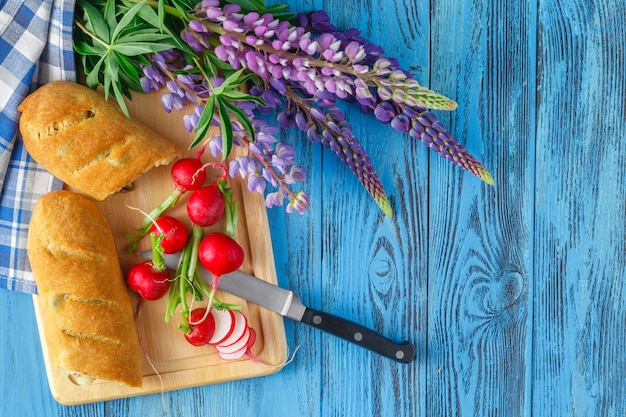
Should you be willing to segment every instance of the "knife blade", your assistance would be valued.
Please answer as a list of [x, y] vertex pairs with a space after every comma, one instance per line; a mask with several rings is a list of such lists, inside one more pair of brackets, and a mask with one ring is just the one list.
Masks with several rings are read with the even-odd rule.
[[[390, 359], [403, 363], [411, 363], [415, 357], [415, 347], [408, 341], [397, 343], [363, 326], [345, 319], [305, 306], [293, 292], [239, 270], [221, 276], [218, 282], [219, 289], [275, 312], [283, 316], [310, 326], [346, 340]], [[165, 263], [168, 268], [176, 270], [181, 254], [164, 254]], [[213, 280], [210, 272], [200, 265], [200, 273], [206, 283], [212, 284]], [[139, 255], [152, 260], [152, 251], [146, 251]]]

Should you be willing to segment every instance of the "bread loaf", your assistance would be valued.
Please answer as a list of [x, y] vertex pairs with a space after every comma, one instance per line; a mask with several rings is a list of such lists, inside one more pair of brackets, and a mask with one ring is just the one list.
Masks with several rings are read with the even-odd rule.
[[61, 190], [48, 193], [37, 202], [30, 223], [27, 247], [28, 255], [37, 286], [41, 317], [51, 363], [67, 371], [71, 381], [81, 384], [97, 379], [120, 382], [133, 387], [142, 386], [141, 352], [135, 325], [132, 304], [119, 263], [111, 230], [104, 216], [94, 202], [79, 194], [69, 191]]
[[108, 102], [97, 92], [80, 84], [64, 81], [55, 81], [46, 84], [28, 96], [17, 108], [21, 113], [19, 125], [26, 149], [34, 160], [73, 189], [100, 201], [130, 184], [136, 178], [151, 168], [169, 163], [180, 153], [179, 148], [166, 138], [136, 120], [127, 118], [116, 105]]

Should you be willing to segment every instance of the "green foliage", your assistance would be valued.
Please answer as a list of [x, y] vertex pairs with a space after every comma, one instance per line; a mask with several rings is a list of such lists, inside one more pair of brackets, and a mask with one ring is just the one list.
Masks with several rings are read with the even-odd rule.
[[75, 21], [78, 28], [74, 37], [74, 48], [81, 56], [82, 68], [86, 76], [86, 84], [91, 88], [103, 87], [106, 99], [112, 94], [128, 118], [128, 110], [123, 97], [130, 97], [130, 91], [142, 91], [140, 83], [141, 65], [149, 64], [146, 56], [159, 51], [170, 49], [179, 45], [169, 31], [160, 30], [153, 25], [160, 20], [156, 13], [145, 0], [130, 7], [123, 5], [117, 6], [113, 0], [109, 0], [104, 4], [103, 13], [96, 7], [85, 0], [79, 0], [78, 5], [83, 12], [82, 19], [76, 16]]
[[[77, 10], [83, 10], [74, 18], [77, 28], [74, 38], [74, 49], [80, 55], [87, 86], [95, 89], [99, 86], [103, 87], [106, 100], [113, 95], [125, 115], [129, 117], [125, 97], [131, 99], [131, 91], [143, 92], [140, 81], [142, 74], [142, 65], [151, 65], [150, 58], [153, 53], [175, 48], [183, 52], [189, 62], [195, 62], [196, 66], [186, 73], [202, 72], [206, 80], [220, 76], [226, 76], [226, 80], [218, 87], [214, 88], [211, 95], [200, 100], [205, 102], [205, 106], [195, 130], [195, 136], [190, 148], [195, 147], [203, 141], [215, 116], [220, 121], [222, 138], [223, 158], [227, 157], [232, 149], [234, 136], [230, 119], [237, 120], [254, 140], [255, 134], [251, 122], [244, 112], [233, 103], [237, 101], [253, 101], [264, 105], [261, 99], [242, 92], [241, 88], [254, 75], [242, 76], [242, 70], [234, 71], [231, 66], [217, 59], [212, 51], [205, 51], [202, 57], [198, 57], [178, 35], [189, 21], [191, 12], [198, 1], [191, 0], [170, 0], [144, 1], [125, 0], [119, 4], [112, 0], [94, 2], [79, 0]], [[231, 3], [237, 3], [247, 10], [281, 13], [286, 9], [287, 5], [279, 5], [266, 8], [261, 0], [232, 0]]]

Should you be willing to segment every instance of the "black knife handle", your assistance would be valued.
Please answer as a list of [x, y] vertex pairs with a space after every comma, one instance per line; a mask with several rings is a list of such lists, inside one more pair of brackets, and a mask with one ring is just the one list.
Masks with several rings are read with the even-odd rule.
[[409, 342], [396, 343], [375, 332], [355, 323], [349, 321], [335, 316], [308, 308], [306, 308], [303, 316], [301, 322], [341, 338], [377, 353], [383, 356], [402, 363], [409, 363], [413, 361], [415, 357], [415, 347]]

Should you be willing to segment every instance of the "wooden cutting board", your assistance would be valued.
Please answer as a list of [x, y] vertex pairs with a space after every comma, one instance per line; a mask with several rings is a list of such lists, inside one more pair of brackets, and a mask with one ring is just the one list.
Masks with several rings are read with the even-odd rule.
[[[53, 397], [62, 404], [73, 405], [162, 392], [232, 380], [263, 376], [279, 371], [287, 358], [287, 346], [283, 320], [281, 316], [233, 296], [218, 291], [218, 297], [221, 301], [241, 304], [251, 326], [258, 335], [252, 351], [261, 363], [256, 363], [246, 357], [236, 361], [225, 361], [219, 358], [212, 346], [196, 347], [187, 343], [178, 327], [178, 312], [168, 324], [164, 320], [166, 301], [145, 302], [139, 321], [142, 340], [155, 369], [145, 357], [143, 366], [143, 387], [137, 390], [118, 383], [98, 381], [85, 388], [73, 384], [62, 370], [51, 364], [40, 317], [38, 296], [34, 295], [34, 303], [48, 379]], [[143, 214], [139, 211], [148, 212], [163, 200], [174, 188], [169, 175], [170, 165], [150, 170], [135, 182], [133, 190], [116, 194], [99, 205], [111, 225], [123, 270], [143, 260], [140, 256], [128, 254], [125, 235], [141, 225]], [[236, 238], [245, 251], [243, 270], [272, 283], [277, 281], [266, 210], [262, 194], [248, 192], [244, 182], [238, 178], [229, 181], [238, 205], [239, 218]], [[135, 94], [129, 105], [130, 114], [178, 144], [186, 156], [194, 155], [197, 150], [186, 150], [194, 136], [183, 128], [182, 118], [184, 112], [193, 112], [192, 107], [168, 114], [161, 107], [160, 94]], [[171, 213], [184, 220], [186, 196], [183, 196]], [[208, 167], [208, 180], [215, 180], [220, 174]], [[202, 160], [212, 160], [208, 148]], [[150, 244], [145, 240], [139, 248], [148, 249]], [[223, 230], [223, 224], [218, 224], [211, 229]]]

